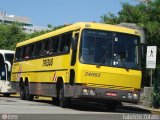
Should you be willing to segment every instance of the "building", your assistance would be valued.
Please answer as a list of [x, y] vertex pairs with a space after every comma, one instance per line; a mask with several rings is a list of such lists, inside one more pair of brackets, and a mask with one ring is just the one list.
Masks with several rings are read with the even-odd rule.
[[18, 22], [18, 23], [22, 24], [23, 29], [26, 33], [30, 33], [37, 32], [44, 30], [45, 30], [49, 29], [45, 27], [35, 26], [32, 24], [30, 18], [21, 16], [9, 15], [4, 11], [0, 11], [0, 23], [10, 24], [14, 22]]

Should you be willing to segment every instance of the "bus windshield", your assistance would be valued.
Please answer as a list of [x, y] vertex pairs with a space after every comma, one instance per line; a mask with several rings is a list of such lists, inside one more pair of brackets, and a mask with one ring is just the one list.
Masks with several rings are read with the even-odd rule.
[[5, 60], [10, 62], [12, 65], [13, 62], [14, 54], [8, 53], [6, 53], [5, 56]]
[[102, 31], [98, 30], [94, 30], [85, 29], [82, 33], [82, 38], [80, 52], [80, 62], [84, 64], [92, 64], [102, 66], [108, 66], [124, 68], [131, 69], [140, 69], [138, 57], [139, 39], [140, 39], [139, 36], [134, 35], [130, 34], [120, 33], [116, 32]]

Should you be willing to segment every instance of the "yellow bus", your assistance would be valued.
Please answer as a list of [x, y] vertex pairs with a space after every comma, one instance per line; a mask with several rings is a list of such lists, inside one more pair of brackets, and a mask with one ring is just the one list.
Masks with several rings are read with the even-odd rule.
[[20, 92], [21, 99], [33, 100], [34, 96], [49, 96], [53, 98], [53, 101], [58, 103], [62, 107], [66, 107], [70, 104], [70, 100], [75, 99], [97, 102], [107, 103], [106, 104], [108, 108], [113, 110], [116, 108], [117, 104], [123, 101], [137, 103], [139, 99], [140, 93], [141, 80], [140, 53], [140, 35], [138, 31], [131, 29], [119, 26], [105, 24], [84, 22], [80, 22], [68, 26], [22, 42], [18, 43], [16, 47], [16, 51], [13, 65], [12, 70], [12, 86]]

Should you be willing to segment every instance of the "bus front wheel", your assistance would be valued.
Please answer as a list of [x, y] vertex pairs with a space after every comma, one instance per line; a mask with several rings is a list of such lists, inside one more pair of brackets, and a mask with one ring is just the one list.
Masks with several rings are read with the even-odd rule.
[[70, 99], [69, 98], [64, 96], [64, 89], [63, 84], [58, 91], [58, 93], [59, 103], [60, 107], [65, 108], [69, 107], [70, 101]]

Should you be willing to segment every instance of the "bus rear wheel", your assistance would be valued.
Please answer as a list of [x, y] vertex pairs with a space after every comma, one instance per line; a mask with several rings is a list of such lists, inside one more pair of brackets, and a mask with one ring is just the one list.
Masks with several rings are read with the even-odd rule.
[[60, 107], [65, 108], [69, 107], [70, 101], [70, 99], [69, 98], [64, 96], [64, 88], [62, 84], [60, 88], [58, 91], [58, 95], [59, 103]]
[[6, 97], [10, 97], [10, 93], [4, 93], [3, 96]]
[[20, 96], [21, 100], [25, 100], [26, 99], [24, 86], [23, 83], [20, 87]]
[[25, 92], [26, 100], [31, 101], [33, 100], [34, 96], [29, 93], [29, 85], [27, 85], [29, 84], [25, 85]]

